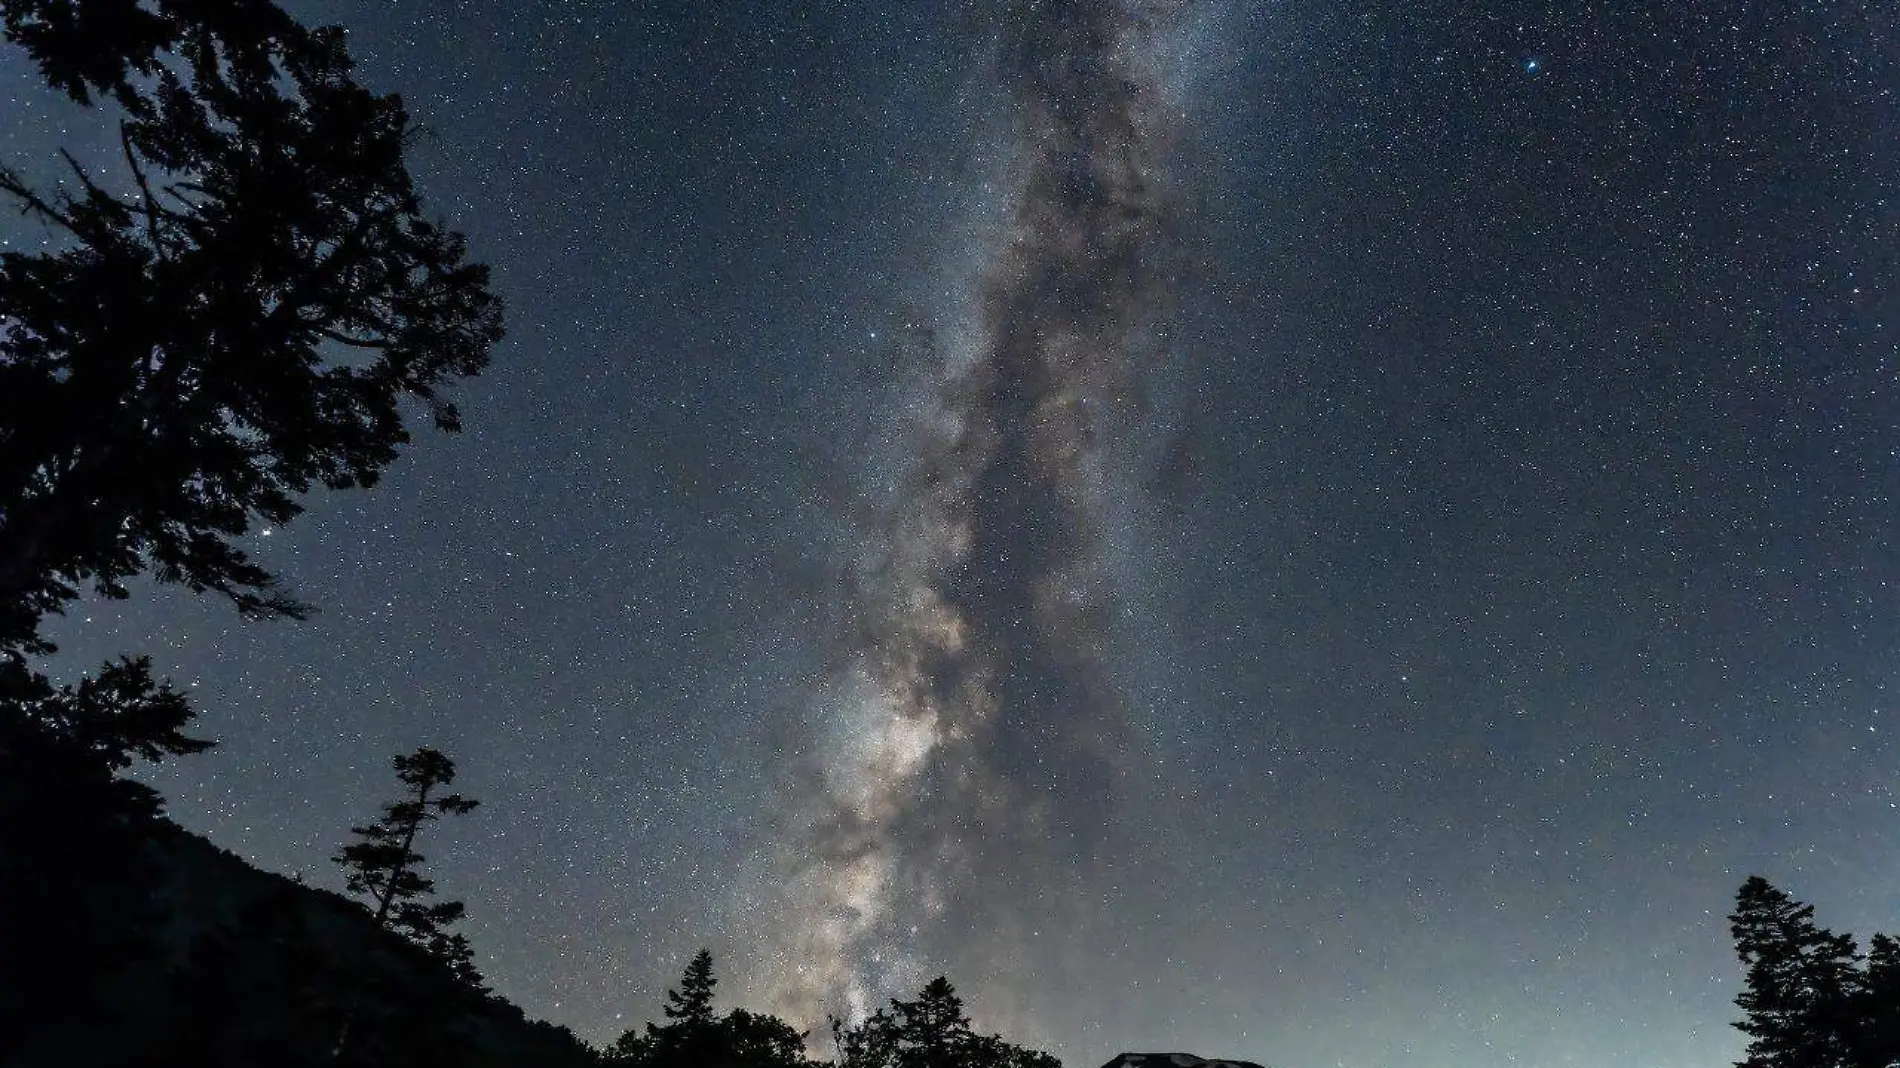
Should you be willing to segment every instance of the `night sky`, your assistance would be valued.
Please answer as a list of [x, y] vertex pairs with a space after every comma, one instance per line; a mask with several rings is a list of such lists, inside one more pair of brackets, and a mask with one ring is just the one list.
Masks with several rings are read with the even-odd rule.
[[[390, 755], [426, 743], [450, 753], [480, 808], [424, 845], [441, 888], [466, 900], [479, 967], [499, 993], [597, 1043], [649, 1018], [695, 948], [713, 949], [729, 999], [813, 1022], [950, 974], [979, 1023], [1088, 1067], [1126, 1048], [1244, 1057], [1279, 1067], [1722, 1066], [1740, 1055], [1726, 914], [1745, 875], [1762, 873], [1851, 932], [1900, 927], [1900, 5], [1881, 3], [1140, 2], [772, 3], [342, 0], [289, 5], [309, 21], [345, 23], [366, 83], [402, 93], [426, 134], [411, 161], [431, 206], [467, 233], [509, 304], [510, 333], [488, 373], [458, 390], [468, 432], [422, 436], [376, 490], [315, 498], [306, 517], [251, 542], [319, 616], [251, 625], [215, 599], [141, 586], [130, 603], [83, 604], [50, 628], [69, 669], [139, 651], [192, 690], [218, 750], [152, 772], [178, 821], [262, 866], [341, 888], [329, 856], [391, 790]], [[99, 117], [53, 101], [15, 50], [0, 53], [0, 153], [43, 175], [60, 143], [96, 160], [115, 136]], [[9, 214], [0, 232], [17, 246], [44, 236]]]

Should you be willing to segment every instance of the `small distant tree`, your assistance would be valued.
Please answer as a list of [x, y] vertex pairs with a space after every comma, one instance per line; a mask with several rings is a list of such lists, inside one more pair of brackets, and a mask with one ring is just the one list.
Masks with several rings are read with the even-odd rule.
[[663, 1009], [665, 1016], [680, 1026], [698, 1029], [710, 1027], [714, 1021], [712, 1006], [716, 980], [714, 976], [710, 951], [702, 949], [694, 957], [683, 974], [680, 986], [667, 992], [667, 1001]]
[[447, 928], [461, 919], [466, 907], [459, 901], [429, 901], [435, 884], [418, 870], [425, 858], [414, 848], [422, 827], [444, 816], [466, 814], [479, 804], [458, 794], [435, 792], [454, 782], [454, 763], [439, 751], [425, 747], [393, 759], [398, 779], [408, 790], [402, 799], [384, 806], [382, 818], [371, 825], [351, 828], [359, 840], [344, 847], [333, 859], [346, 869], [348, 890], [369, 898], [376, 924], [392, 930], [445, 963], [462, 980], [478, 987], [481, 980], [472, 963], [472, 952], [464, 936], [449, 933]]
[[899, 1068], [959, 1068], [966, 1063], [974, 1037], [961, 1000], [946, 977], [939, 976], [924, 987], [915, 1001], [892, 1001]]
[[1062, 1068], [1055, 1056], [1012, 1044], [997, 1036], [973, 1032], [961, 1000], [946, 977], [938, 977], [926, 985], [914, 1001], [892, 1000], [889, 1009], [876, 1011], [853, 1028], [833, 1017], [831, 1026], [839, 1057], [839, 1068]]
[[701, 949], [687, 966], [679, 987], [668, 989], [664, 1011], [667, 1022], [624, 1033], [608, 1051], [609, 1059], [615, 1064], [648, 1068], [812, 1068], [804, 1053], [804, 1034], [778, 1018], [736, 1009], [721, 1017], [713, 1011], [713, 997], [716, 986], [711, 952]]

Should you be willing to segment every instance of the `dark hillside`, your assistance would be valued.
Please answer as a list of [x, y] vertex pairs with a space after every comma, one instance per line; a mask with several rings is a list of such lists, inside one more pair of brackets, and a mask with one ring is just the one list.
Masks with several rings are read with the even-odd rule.
[[150, 840], [153, 936], [91, 994], [74, 998], [74, 1012], [28, 1023], [37, 1033], [31, 1053], [0, 1056], [7, 1068], [192, 1064], [205, 1067], [338, 1065], [332, 1054], [343, 1019], [354, 1009], [359, 1027], [346, 1064], [394, 1068], [405, 1065], [562, 1068], [597, 1064], [594, 1053], [565, 1029], [528, 1019], [513, 1004], [457, 981], [439, 961], [371, 922], [369, 911], [351, 899], [255, 868], [209, 842], [166, 822]]

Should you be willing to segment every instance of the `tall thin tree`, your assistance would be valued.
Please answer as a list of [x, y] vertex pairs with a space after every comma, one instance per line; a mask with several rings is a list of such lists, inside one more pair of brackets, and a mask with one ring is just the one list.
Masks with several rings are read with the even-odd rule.
[[701, 949], [688, 964], [678, 988], [668, 990], [664, 1013], [668, 1019], [683, 1024], [705, 1026], [713, 1021], [713, 997], [716, 984], [710, 950]]
[[628, 1030], [611, 1048], [611, 1053], [621, 1062], [646, 1068], [663, 1068], [678, 1064], [705, 1064], [712, 1059], [716, 1045], [714, 1031], [718, 1021], [712, 1008], [716, 982], [710, 950], [701, 949], [687, 965], [678, 987], [668, 989], [663, 1010], [667, 1022], [663, 1025], [647, 1024], [644, 1031]]
[[[406, 791], [401, 799], [384, 805], [382, 818], [372, 824], [351, 828], [358, 840], [343, 847], [333, 859], [346, 869], [348, 889], [369, 899], [377, 926], [394, 931], [447, 966], [458, 979], [479, 988], [482, 981], [473, 963], [472, 950], [465, 937], [447, 930], [464, 915], [465, 907], [460, 901], [432, 901], [435, 883], [419, 871], [425, 858], [414, 847], [423, 827], [447, 815], [461, 815], [473, 810], [479, 802], [454, 793], [437, 793], [454, 782], [455, 764], [441, 752], [425, 747], [394, 758], [394, 768]], [[340, 1060], [346, 1053], [360, 1008], [360, 1000], [349, 1009], [333, 1055]]]

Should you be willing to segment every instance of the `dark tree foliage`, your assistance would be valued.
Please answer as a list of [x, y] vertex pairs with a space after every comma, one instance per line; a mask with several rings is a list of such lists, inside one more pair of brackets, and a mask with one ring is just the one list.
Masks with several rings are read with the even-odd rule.
[[443, 430], [460, 425], [440, 387], [480, 369], [501, 332], [499, 303], [487, 288], [487, 268], [466, 262], [462, 236], [425, 219], [403, 157], [413, 129], [399, 99], [359, 87], [339, 29], [307, 29], [266, 0], [0, 0], [7, 39], [27, 48], [49, 83], [82, 104], [109, 98], [120, 111], [121, 178], [86, 172], [69, 157], [70, 181], [50, 193], [33, 189], [17, 171], [0, 167], [0, 190], [57, 236], [51, 251], [0, 253], [0, 650], [47, 650], [38, 625], [89, 586], [107, 596], [125, 596], [125, 580], [149, 569], [158, 579], [227, 595], [249, 614], [296, 614], [303, 610], [236, 543], [255, 523], [282, 524], [300, 512], [299, 497], [317, 484], [337, 488], [372, 484], [407, 441], [404, 398], [426, 405]]
[[438, 751], [426, 747], [394, 758], [394, 768], [406, 791], [402, 799], [385, 805], [382, 818], [371, 825], [351, 828], [359, 840], [346, 845], [333, 859], [346, 869], [348, 890], [369, 898], [377, 925], [389, 928], [442, 961], [463, 981], [478, 988], [482, 982], [473, 964], [472, 951], [465, 937], [446, 930], [463, 916], [466, 907], [459, 901], [429, 901], [435, 884], [418, 870], [425, 859], [414, 847], [423, 826], [446, 815], [467, 814], [479, 803], [457, 794], [436, 792], [454, 782], [454, 762]]
[[96, 676], [83, 678], [77, 686], [55, 687], [45, 676], [29, 671], [18, 658], [0, 657], [0, 734], [0, 759], [25, 762], [31, 754], [42, 768], [48, 760], [84, 769], [88, 778], [111, 783], [126, 800], [127, 808], [146, 818], [156, 817], [161, 807], [155, 793], [143, 785], [116, 777], [139, 761], [158, 762], [170, 756], [194, 754], [212, 748], [213, 742], [189, 737], [183, 732], [196, 714], [168, 681], [154, 681], [149, 657], [127, 658], [105, 664]]
[[[0, 159], [0, 199], [46, 229], [46, 252], [0, 252], [0, 903], [0, 1064], [15, 1068], [78, 1064], [334, 1064], [352, 1021], [360, 1022], [357, 1061], [379, 1065], [489, 1065], [532, 1029], [478, 987], [466, 941], [445, 931], [462, 906], [426, 903], [410, 835], [396, 865], [370, 841], [352, 855], [378, 908], [374, 923], [341, 899], [285, 886], [239, 905], [257, 874], [235, 859], [203, 865], [163, 816], [159, 794], [118, 774], [137, 761], [195, 752], [208, 744], [185, 735], [190, 708], [141, 661], [125, 661], [64, 689], [28, 669], [25, 655], [50, 650], [39, 625], [87, 589], [118, 598], [136, 574], [224, 594], [253, 616], [303, 612], [239, 546], [252, 526], [290, 521], [311, 488], [371, 485], [407, 442], [411, 410], [426, 409], [443, 430], [460, 424], [441, 389], [481, 368], [500, 333], [500, 307], [460, 236], [425, 218], [403, 159], [414, 132], [399, 100], [357, 86], [340, 30], [305, 28], [269, 0], [0, 0], [0, 30], [35, 61], [49, 84], [117, 126], [115, 160], [66, 160], [61, 182], [38, 186]], [[421, 790], [425, 819], [474, 804]], [[571, 1036], [555, 1035], [546, 1064], [582, 1062]], [[453, 768], [411, 770], [445, 785]]]
[[37, 1055], [64, 1055], [77, 1036], [108, 1031], [120, 1022], [127, 993], [114, 985], [128, 963], [150, 952], [156, 878], [143, 848], [163, 813], [158, 793], [119, 774], [137, 763], [202, 751], [210, 744], [184, 734], [193, 713], [179, 693], [153, 678], [147, 659], [113, 662], [75, 686], [58, 687], [14, 658], [0, 656], [0, 903], [0, 957], [0, 1063], [9, 1063], [7, 1045], [27, 1064]]
[[1887, 1068], [1900, 1064], [1900, 942], [1885, 934], [1876, 933], [1870, 940], [1863, 980], [1863, 994], [1858, 1007], [1856, 1027], [1860, 1037], [1862, 1063]]
[[679, 1025], [690, 1027], [708, 1027], [714, 1022], [712, 1005], [716, 980], [714, 976], [710, 951], [703, 949], [697, 953], [688, 966], [677, 989], [669, 989], [663, 1011], [665, 1016]]
[[744, 1009], [733, 1009], [718, 1022], [725, 1044], [724, 1056], [717, 1062], [732, 1068], [807, 1068], [814, 1064], [805, 1056], [805, 1042], [807, 1035], [777, 1017], [749, 1012]]
[[664, 1012], [668, 1022], [625, 1032], [607, 1052], [612, 1063], [640, 1068], [815, 1068], [804, 1054], [804, 1034], [778, 1018], [736, 1009], [720, 1017], [713, 1010], [713, 996], [716, 985], [710, 951], [701, 950], [688, 965], [679, 987], [668, 990]]
[[838, 1051], [838, 1068], [1060, 1068], [1060, 1061], [1050, 1054], [1014, 1045], [997, 1036], [974, 1033], [959, 997], [946, 977], [939, 977], [927, 984], [914, 1001], [892, 1000], [889, 1009], [877, 1011], [853, 1028], [834, 1017], [831, 1028]]
[[1741, 888], [1730, 926], [1737, 952], [1746, 970], [1746, 987], [1735, 1000], [1746, 1016], [1735, 1025], [1752, 1039], [1739, 1068], [1889, 1068], [1900, 1063], [1900, 945], [1887, 935], [1874, 935], [1867, 957], [1862, 958], [1852, 937], [1828, 931], [1814, 923], [1814, 910], [1759, 877], [1750, 877]]

